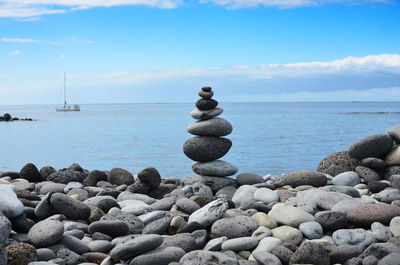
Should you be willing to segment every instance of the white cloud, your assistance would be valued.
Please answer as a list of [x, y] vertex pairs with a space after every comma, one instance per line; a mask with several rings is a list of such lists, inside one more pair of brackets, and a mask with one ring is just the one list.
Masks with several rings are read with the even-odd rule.
[[66, 59], [66, 56], [63, 54], [62, 53], [59, 57], [62, 59]]
[[10, 54], [8, 55], [12, 56], [16, 56], [20, 54], [21, 52], [17, 50], [13, 51], [8, 53]]
[[0, 73], [0, 78], [5, 78], [6, 76], [7, 75], [1, 74]]
[[11, 43], [43, 43], [53, 45], [74, 45], [91, 44], [95, 43], [95, 41], [83, 39], [75, 37], [67, 37], [69, 38], [65, 38], [55, 41], [47, 40], [43, 40], [24, 38], [2, 38], [1, 40], [2, 42]]

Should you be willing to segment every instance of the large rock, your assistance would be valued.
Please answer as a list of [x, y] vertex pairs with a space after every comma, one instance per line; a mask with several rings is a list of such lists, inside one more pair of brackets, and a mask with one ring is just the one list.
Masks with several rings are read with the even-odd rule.
[[220, 198], [209, 203], [203, 207], [193, 213], [189, 216], [188, 223], [198, 222], [197, 223], [202, 227], [207, 227], [212, 224], [221, 217], [225, 213], [228, 208], [228, 203], [225, 199], [221, 198]]
[[397, 216], [400, 216], [400, 209], [399, 207], [383, 203], [378, 203], [376, 204], [368, 204], [359, 206], [351, 210], [347, 213], [347, 217], [349, 221], [354, 223], [363, 227], [369, 227], [374, 222], [379, 222], [385, 225], [387, 225], [390, 223], [391, 219]]
[[120, 168], [114, 168], [110, 171], [110, 175], [108, 177], [108, 182], [109, 182], [116, 185], [121, 185], [123, 184], [130, 185], [134, 182], [134, 178], [132, 174], [128, 171], [124, 169]]
[[41, 181], [41, 175], [39, 171], [35, 165], [31, 163], [28, 163], [21, 169], [20, 174], [21, 178], [27, 179], [30, 182], [37, 182]]
[[205, 136], [225, 136], [229, 135], [232, 131], [233, 130], [232, 126], [227, 120], [220, 118], [213, 118], [211, 119], [204, 120], [202, 121], [198, 121], [191, 124], [187, 127], [187, 131], [192, 134], [194, 135]]
[[346, 171], [348, 172], [344, 172], [337, 175], [332, 179], [332, 184], [334, 185], [345, 186], [349, 186], [353, 187], [358, 184], [360, 183], [360, 178], [358, 174], [356, 172], [352, 171]]
[[239, 265], [238, 261], [234, 258], [224, 254], [217, 252], [208, 251], [204, 250], [197, 250], [186, 254], [182, 257], [179, 263], [181, 265], [201, 265], [208, 264], [229, 265]]
[[58, 193], [56, 193], [50, 196], [50, 203], [53, 209], [57, 211], [58, 213], [62, 213], [63, 214], [69, 218], [75, 220], [86, 220], [89, 218], [90, 214], [90, 209], [87, 205], [64, 194]]
[[316, 187], [318, 187], [323, 186], [327, 184], [327, 179], [325, 175], [325, 174], [315, 171], [295, 171], [279, 176], [278, 179], [273, 184], [277, 186], [281, 186], [290, 185], [291, 187], [295, 187], [303, 185], [310, 185]]
[[29, 244], [25, 243], [18, 243], [9, 246], [5, 248], [5, 251], [7, 255], [7, 264], [10, 265], [24, 265], [36, 260], [37, 258], [36, 248]]
[[210, 110], [218, 106], [218, 102], [216, 100], [212, 99], [206, 99], [200, 98], [196, 103], [196, 107], [200, 110]]
[[360, 228], [356, 229], [340, 229], [336, 231], [332, 234], [332, 238], [334, 241], [336, 245], [351, 245], [359, 247], [362, 250], [366, 249], [366, 248], [374, 242], [375, 242], [375, 237], [363, 229]]
[[255, 220], [250, 217], [246, 216], [234, 216], [232, 217], [225, 218], [215, 221], [211, 228], [211, 234], [215, 237], [227, 236], [229, 238], [235, 238], [249, 236], [257, 229], [259, 225]]
[[17, 197], [17, 196], [11, 188], [5, 185], [1, 184], [0, 185], [0, 213], [9, 218], [12, 218], [18, 216], [23, 213], [24, 209], [24, 205], [22, 203]]
[[348, 171], [354, 171], [355, 167], [359, 165], [360, 165], [360, 161], [356, 159], [350, 157], [347, 151], [343, 151], [341, 152], [337, 152], [330, 155], [326, 157], [322, 160], [318, 166], [318, 167], [317, 171], [333, 176], [335, 176], [341, 173]]
[[215, 109], [207, 110], [203, 110], [195, 109], [190, 113], [193, 118], [196, 119], [201, 120], [205, 120], [213, 118], [219, 116], [221, 113], [222, 115], [223, 109], [221, 108], [213, 108]]
[[96, 170], [94, 170], [90, 172], [88, 176], [84, 181], [86, 186], [96, 186], [96, 184], [100, 181], [107, 181], [108, 178], [106, 173], [102, 171]]
[[64, 227], [62, 223], [58, 221], [52, 220], [45, 220], [37, 223], [31, 228], [27, 236], [31, 243], [37, 248], [50, 246], [54, 244], [59, 241], [62, 237], [64, 232]]
[[138, 173], [138, 177], [140, 181], [146, 184], [151, 188], [149, 189], [155, 189], [160, 186], [161, 181], [161, 177], [159, 173], [155, 168], [152, 167], [144, 169]]
[[184, 143], [183, 150], [186, 156], [195, 161], [203, 162], [207, 162], [212, 161], [218, 159], [222, 157], [231, 149], [232, 143], [229, 139], [224, 138], [203, 136], [195, 137], [189, 139]]
[[70, 182], [83, 182], [86, 176], [85, 173], [78, 171], [68, 170], [64, 170], [66, 171], [61, 171], [50, 174], [47, 178], [47, 180], [52, 181], [56, 183], [60, 183], [67, 184]]
[[387, 131], [387, 135], [388, 133], [396, 143], [400, 143], [400, 124], [397, 125], [391, 128]]
[[326, 265], [330, 265], [330, 259], [328, 253], [328, 252], [322, 244], [312, 242], [308, 241], [309, 242], [304, 242], [296, 251], [290, 260], [290, 264], [311, 264]]
[[349, 147], [348, 152], [351, 157], [357, 159], [361, 159], [369, 157], [373, 157], [384, 158], [389, 152], [393, 145], [393, 139], [387, 134], [375, 134], [362, 139], [354, 143]]
[[159, 235], [142, 235], [126, 242], [118, 245], [111, 250], [110, 254], [111, 258], [117, 261], [122, 260], [126, 260], [140, 255], [141, 254], [154, 249], [163, 243], [163, 238]]
[[314, 221], [314, 216], [310, 214], [302, 209], [297, 207], [288, 206], [282, 203], [278, 203], [273, 206], [271, 210], [268, 214], [269, 217], [273, 219], [277, 222], [286, 225], [291, 226], [297, 228], [303, 223], [307, 222]]
[[206, 176], [224, 177], [233, 175], [238, 171], [237, 167], [229, 163], [222, 160], [213, 160], [215, 161], [205, 162], [194, 162], [192, 165], [192, 169], [196, 174]]

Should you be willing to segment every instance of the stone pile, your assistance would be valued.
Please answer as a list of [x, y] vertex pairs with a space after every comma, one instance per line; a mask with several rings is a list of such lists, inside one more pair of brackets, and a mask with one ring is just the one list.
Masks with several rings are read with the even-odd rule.
[[218, 108], [218, 102], [212, 98], [214, 94], [211, 87], [203, 87], [199, 93], [200, 98], [196, 103], [197, 108], [191, 112], [191, 116], [198, 121], [194, 122], [187, 127], [188, 132], [196, 136], [187, 140], [184, 144], [183, 149], [186, 156], [195, 161], [192, 165], [192, 170], [198, 175], [206, 177], [227, 177], [233, 175], [238, 171], [237, 167], [225, 161], [219, 159], [226, 155], [232, 146], [232, 142], [228, 139], [223, 137], [230, 134], [233, 130], [232, 126], [227, 120], [217, 117], [223, 112], [223, 108]]

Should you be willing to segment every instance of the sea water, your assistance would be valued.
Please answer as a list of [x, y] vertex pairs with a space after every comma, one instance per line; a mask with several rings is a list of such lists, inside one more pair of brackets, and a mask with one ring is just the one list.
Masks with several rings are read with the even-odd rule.
[[[182, 145], [191, 136], [185, 129], [193, 120], [189, 113], [194, 107], [193, 103], [183, 104], [129, 104], [81, 105], [81, 112], [56, 112], [54, 105], [0, 106], [0, 114], [9, 113], [14, 117], [36, 119], [37, 121], [0, 122], [0, 171], [17, 171], [28, 162], [33, 163], [39, 168], [48, 164], [58, 169], [77, 163], [89, 170], [110, 170], [115, 167], [125, 168], [135, 174], [145, 167], [156, 167], [164, 178], [190, 176], [195, 174], [191, 170], [192, 161], [183, 154]], [[315, 170], [322, 158], [332, 153], [345, 150], [354, 142], [369, 135], [386, 132], [391, 127], [400, 123], [400, 104], [396, 102], [276, 103], [223, 103], [219, 105], [225, 110], [220, 117], [227, 119], [233, 126], [233, 133], [227, 137], [234, 143], [231, 149], [223, 159], [236, 165], [239, 169], [238, 173], [249, 172], [262, 175], [271, 174], [276, 175], [296, 170]]]

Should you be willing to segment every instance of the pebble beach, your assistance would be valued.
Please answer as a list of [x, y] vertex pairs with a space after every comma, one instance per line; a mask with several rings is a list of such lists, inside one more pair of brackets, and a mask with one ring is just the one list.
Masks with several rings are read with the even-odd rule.
[[199, 93], [200, 98], [191, 114], [195, 121], [186, 128], [193, 138], [183, 139], [183, 153], [192, 160], [193, 176], [178, 178], [163, 178], [154, 167], [145, 168], [136, 174], [121, 168], [88, 171], [77, 163], [59, 170], [49, 165], [39, 168], [30, 162], [18, 170], [0, 173], [0, 264], [25, 265], [92, 265], [96, 264], [107, 265], [123, 264], [130, 265], [268, 265], [305, 264], [328, 265], [332, 264], [355, 265], [400, 265], [400, 123], [350, 144], [347, 150], [340, 150], [322, 159], [315, 170], [300, 170], [282, 174], [261, 176], [250, 172], [241, 172], [239, 166], [220, 159], [228, 153], [232, 145], [229, 135], [233, 129], [229, 121], [222, 118], [223, 110], [214, 98], [211, 87], [203, 87]]

